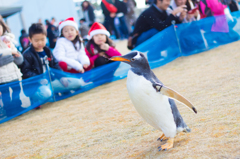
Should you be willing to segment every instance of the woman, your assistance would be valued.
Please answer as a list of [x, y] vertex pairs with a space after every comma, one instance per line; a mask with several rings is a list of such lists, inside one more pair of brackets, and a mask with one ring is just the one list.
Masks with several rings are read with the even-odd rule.
[[81, 7], [82, 5], [82, 9], [84, 16], [84, 17], [88, 26], [91, 27], [91, 26], [95, 21], [95, 17], [94, 10], [90, 3], [91, 2], [84, 0], [86, 1], [82, 2]]

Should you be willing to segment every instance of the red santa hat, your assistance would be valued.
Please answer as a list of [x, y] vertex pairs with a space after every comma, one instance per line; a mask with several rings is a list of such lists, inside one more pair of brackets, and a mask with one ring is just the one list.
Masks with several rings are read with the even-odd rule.
[[110, 35], [110, 34], [105, 27], [101, 24], [97, 22], [93, 23], [93, 24], [90, 29], [88, 33], [89, 39], [91, 39], [94, 35], [99, 34], [103, 34], [109, 37]]
[[63, 27], [68, 26], [72, 26], [77, 30], [78, 30], [78, 26], [73, 17], [70, 17], [65, 20], [60, 22], [59, 25], [59, 34], [61, 34], [61, 29], [62, 31]]

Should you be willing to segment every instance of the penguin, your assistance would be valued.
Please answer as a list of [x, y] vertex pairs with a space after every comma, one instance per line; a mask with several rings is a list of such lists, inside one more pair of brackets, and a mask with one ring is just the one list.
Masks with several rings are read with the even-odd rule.
[[120, 61], [129, 64], [131, 67], [128, 72], [127, 79], [127, 87], [128, 93], [133, 104], [138, 113], [142, 116], [145, 121], [152, 126], [157, 129], [162, 130], [163, 134], [157, 139], [161, 141], [167, 140], [166, 144], [159, 146], [159, 151], [163, 150], [167, 150], [172, 148], [174, 143], [174, 137], [180, 132], [190, 132], [191, 130], [186, 124], [183, 119], [174, 101], [176, 100], [182, 103], [197, 113], [196, 108], [185, 98], [181, 95], [175, 91], [167, 87], [158, 79], [150, 68], [148, 61], [144, 54], [138, 51], [134, 51], [122, 56], [116, 56], [109, 59], [109, 60], [114, 61]]

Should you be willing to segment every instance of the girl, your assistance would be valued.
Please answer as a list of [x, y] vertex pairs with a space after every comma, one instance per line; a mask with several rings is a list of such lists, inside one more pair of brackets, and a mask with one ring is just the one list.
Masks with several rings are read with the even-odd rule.
[[109, 38], [110, 34], [103, 25], [97, 22], [95, 22], [90, 29], [89, 32], [90, 41], [87, 44], [85, 49], [86, 53], [94, 67], [97, 67], [108, 63], [111, 62], [106, 59], [113, 57], [114, 56], [121, 56], [121, 55], [114, 47], [112, 40]]
[[73, 17], [71, 17], [59, 23], [59, 28], [60, 38], [57, 39], [56, 45], [53, 51], [53, 54], [59, 63], [59, 65], [62, 69], [62, 70], [66, 72], [77, 73], [83, 73], [86, 71], [91, 69], [93, 67], [90, 65], [90, 61], [84, 50], [84, 46], [82, 40], [79, 35], [78, 32], [78, 27]]
[[[19, 82], [15, 82], [10, 85], [7, 85], [7, 83], [15, 81], [19, 81], [22, 75], [20, 71], [17, 66], [17, 65], [21, 65], [23, 61], [23, 57], [22, 56], [17, 50], [13, 44], [12, 42], [14, 38], [13, 34], [9, 33], [10, 31], [8, 27], [4, 22], [2, 18], [0, 18], [0, 70], [0, 91], [2, 95], [3, 104], [6, 111], [6, 115], [9, 116], [13, 115], [19, 112], [23, 109], [21, 106], [22, 103], [20, 99], [20, 90], [21, 90]], [[10, 95], [9, 86], [13, 91], [12, 95]]]

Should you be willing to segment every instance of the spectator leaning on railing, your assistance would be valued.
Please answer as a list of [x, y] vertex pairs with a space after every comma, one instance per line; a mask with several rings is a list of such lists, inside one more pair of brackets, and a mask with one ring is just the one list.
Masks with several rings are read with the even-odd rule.
[[238, 40], [239, 39], [239, 35], [233, 29], [233, 28], [236, 24], [236, 22], [233, 22], [229, 23], [230, 21], [228, 22], [227, 16], [225, 12], [227, 8], [227, 5], [224, 5], [224, 0], [218, 1], [220, 0], [200, 0], [199, 7], [201, 18], [201, 19], [207, 17], [214, 16], [214, 22], [210, 22], [212, 23], [209, 25], [206, 24], [205, 28], [204, 26], [205, 36], [206, 40], [211, 44], [209, 45], [217, 45], [226, 43], [230, 42], [234, 40]]
[[[154, 3], [139, 16], [136, 22], [134, 31], [133, 32], [129, 38], [128, 43], [128, 48], [131, 49], [142, 43], [160, 31], [161, 31], [171, 25], [173, 20], [177, 23], [181, 23], [181, 22], [184, 18], [186, 14], [186, 6], [184, 5], [180, 6], [175, 9], [170, 13], [167, 13], [167, 10], [170, 5], [171, 0], [155, 0]], [[179, 12], [180, 14], [179, 18], [176, 16]]]

